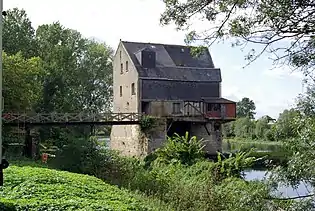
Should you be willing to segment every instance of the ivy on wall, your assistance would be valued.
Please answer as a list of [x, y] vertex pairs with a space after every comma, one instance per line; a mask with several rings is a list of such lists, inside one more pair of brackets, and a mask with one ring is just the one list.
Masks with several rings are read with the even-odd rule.
[[152, 131], [157, 125], [158, 127], [158, 119], [157, 117], [149, 116], [143, 116], [140, 120], [140, 127], [142, 132], [144, 133], [148, 133]]

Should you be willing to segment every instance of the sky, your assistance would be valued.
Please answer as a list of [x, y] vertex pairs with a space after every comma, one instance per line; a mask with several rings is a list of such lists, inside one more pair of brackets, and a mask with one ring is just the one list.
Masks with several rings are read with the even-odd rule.
[[[44, 0], [4, 0], [4, 10], [11, 9], [15, 7], [26, 11], [35, 28], [42, 24], [48, 24], [58, 21], [67, 28], [71, 28], [81, 32], [83, 36], [90, 38], [94, 38], [105, 42], [114, 49], [118, 47], [119, 40], [171, 44], [184, 44], [185, 32], [176, 30], [174, 25], [165, 26], [161, 26], [159, 22], [160, 15], [164, 10], [164, 5], [162, 0], [91, 0], [87, 1], [79, 0], [56, 0], [52, 1]], [[255, 62], [249, 66], [243, 68], [246, 64], [244, 57], [247, 53], [236, 47], [233, 48], [229, 42], [225, 42], [212, 45], [209, 49], [216, 67], [221, 69], [222, 79], [222, 93], [223, 97], [236, 101], [240, 100], [244, 97], [248, 97], [254, 101], [256, 105], [256, 118], [266, 115], [276, 118], [285, 109], [293, 105], [295, 99], [299, 93], [303, 92], [302, 78], [301, 74], [291, 72], [284, 68], [273, 68], [272, 61], [268, 59], [268, 55], [262, 56]], [[195, 22], [193, 26], [197, 29], [203, 29], [207, 26], [205, 23]]]

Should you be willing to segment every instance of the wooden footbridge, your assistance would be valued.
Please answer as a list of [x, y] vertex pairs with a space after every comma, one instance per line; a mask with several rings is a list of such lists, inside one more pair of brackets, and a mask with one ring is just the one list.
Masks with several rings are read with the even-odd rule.
[[140, 120], [145, 115], [138, 113], [85, 113], [49, 113], [48, 114], [42, 113], [9, 113], [5, 113], [2, 115], [3, 125], [6, 126], [37, 126], [42, 125], [40, 126], [48, 125], [52, 126], [65, 125], [122, 125], [139, 124]]
[[91, 134], [92, 134], [96, 125], [123, 125], [140, 124], [140, 119], [146, 115], [138, 113], [100, 113], [82, 112], [80, 113], [3, 113], [2, 117], [3, 127], [17, 127], [20, 129], [16, 131], [19, 131], [22, 135], [22, 131], [25, 140], [24, 145], [24, 155], [31, 158], [33, 155], [33, 144], [31, 132], [31, 128], [37, 127], [48, 126], [60, 126], [83, 125], [91, 127]]

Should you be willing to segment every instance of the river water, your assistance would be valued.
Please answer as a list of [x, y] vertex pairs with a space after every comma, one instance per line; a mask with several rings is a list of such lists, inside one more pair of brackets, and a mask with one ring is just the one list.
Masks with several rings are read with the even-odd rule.
[[[253, 147], [257, 150], [255, 151], [273, 152], [273, 154], [277, 154], [281, 155], [281, 148], [279, 145], [273, 144], [265, 144], [261, 143], [253, 144], [253, 142], [252, 142], [248, 144], [243, 142], [242, 144], [238, 144], [237, 142], [223, 142], [223, 152], [226, 152], [237, 151], [241, 149], [248, 149]], [[282, 197], [285, 198], [290, 197], [303, 196], [311, 194], [313, 191], [313, 189], [310, 184], [306, 184], [302, 182], [301, 182], [296, 189], [290, 186], [289, 187], [284, 185], [279, 185], [277, 189], [273, 194], [274, 195], [278, 197]], [[261, 170], [251, 169], [244, 172], [245, 174], [245, 179], [249, 181], [254, 180], [259, 180], [268, 179], [268, 175], [267, 171], [263, 170]]]
[[[294, 188], [289, 186], [289, 187], [283, 185], [279, 185], [279, 186], [276, 191], [272, 192], [274, 196], [286, 198], [291, 197], [303, 196], [311, 194], [313, 191], [311, 185], [301, 182], [295, 190]], [[263, 180], [264, 178], [268, 178], [268, 174], [267, 171], [261, 170], [248, 170], [244, 172], [245, 174], [245, 180], [249, 181], [256, 180]]]

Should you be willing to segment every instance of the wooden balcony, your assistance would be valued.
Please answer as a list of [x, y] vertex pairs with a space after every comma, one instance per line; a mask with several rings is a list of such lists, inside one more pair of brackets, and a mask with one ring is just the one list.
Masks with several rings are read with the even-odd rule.
[[208, 99], [210, 98], [199, 101], [154, 101], [148, 102], [142, 107], [145, 114], [150, 115], [168, 118], [171, 118], [176, 121], [180, 121], [203, 122], [213, 120], [226, 122], [230, 121], [234, 121], [236, 117], [236, 103], [232, 101], [222, 98], [216, 98]]
[[209, 98], [207, 99], [203, 99], [203, 101], [199, 102], [185, 102], [184, 107], [184, 116], [202, 116], [207, 119], [210, 120], [232, 121], [236, 120], [236, 103], [232, 101], [222, 98]]

